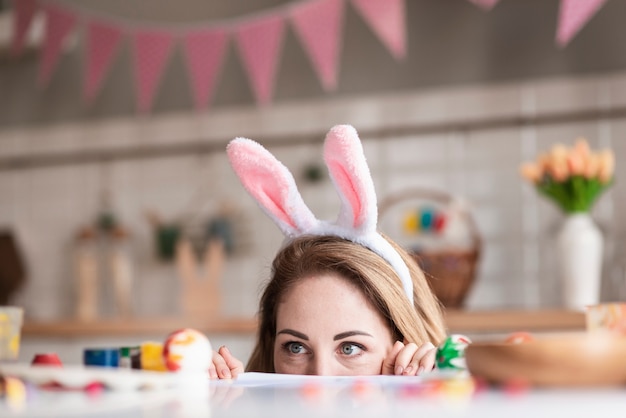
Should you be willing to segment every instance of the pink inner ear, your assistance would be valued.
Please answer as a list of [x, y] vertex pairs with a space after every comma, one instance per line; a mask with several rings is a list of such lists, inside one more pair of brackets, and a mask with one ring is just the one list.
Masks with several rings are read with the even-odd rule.
[[358, 193], [343, 165], [333, 161], [328, 163], [329, 169], [333, 172], [336, 185], [341, 191], [349, 203], [352, 210], [353, 227], [357, 228], [362, 225], [364, 216], [362, 210], [362, 203]]
[[293, 219], [289, 214], [287, 205], [290, 191], [290, 183], [291, 175], [271, 154], [256, 142], [242, 138], [237, 138], [228, 145], [227, 151], [232, 167], [239, 177], [244, 187], [263, 209], [278, 223], [282, 222], [293, 229], [297, 229]]
[[247, 190], [254, 196], [256, 200], [274, 216], [281, 221], [296, 229], [296, 226], [291, 218], [286, 212], [284, 206], [281, 202], [287, 202], [288, 197], [282, 195], [288, 193], [289, 187], [282, 178], [277, 179], [274, 175], [268, 173], [266, 168], [255, 168], [248, 171], [245, 178], [241, 178]]

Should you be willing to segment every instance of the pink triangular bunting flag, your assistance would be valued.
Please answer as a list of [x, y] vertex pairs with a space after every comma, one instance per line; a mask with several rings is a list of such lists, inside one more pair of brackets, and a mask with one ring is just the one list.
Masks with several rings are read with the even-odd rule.
[[602, 7], [606, 0], [561, 0], [560, 6], [556, 39], [557, 44], [561, 47], [566, 46], [569, 42], [596, 12]]
[[291, 13], [291, 17], [295, 30], [312, 62], [317, 74], [320, 79], [325, 90], [334, 90], [337, 85], [337, 66], [340, 47], [344, 5], [343, 0], [321, 0], [307, 3], [294, 7]]
[[45, 34], [43, 50], [39, 71], [39, 83], [44, 86], [48, 84], [52, 74], [57, 65], [59, 56], [64, 40], [73, 28], [77, 20], [76, 16], [71, 12], [52, 4], [47, 4], [43, 6], [45, 17]]
[[84, 99], [89, 102], [93, 100], [100, 90], [104, 78], [111, 64], [122, 35], [122, 30], [113, 25], [96, 21], [90, 21], [87, 26], [85, 53], [86, 66], [84, 74], [83, 93]]
[[352, 0], [353, 5], [387, 48], [395, 59], [401, 59], [405, 57], [406, 53], [405, 5], [403, 0]]
[[37, 4], [36, 0], [13, 0], [14, 12], [13, 28], [12, 49], [12, 53], [16, 55], [22, 52], [28, 31], [32, 22], [35, 13], [37, 9]]
[[238, 47], [258, 103], [267, 104], [271, 99], [273, 92], [278, 57], [280, 53], [284, 31], [284, 21], [282, 16], [273, 15], [268, 17], [241, 24], [236, 30]]
[[469, 1], [482, 8], [485, 10], [490, 10], [500, 1], [498, 0], [469, 0]]
[[135, 78], [138, 110], [143, 113], [148, 112], [151, 108], [155, 93], [159, 84], [173, 44], [173, 34], [164, 30], [144, 30], [133, 33], [134, 65], [134, 72]]
[[226, 49], [227, 33], [224, 29], [209, 29], [209, 30], [189, 32], [183, 37], [183, 44], [186, 57], [187, 65], [196, 108], [203, 109], [207, 107], [212, 96], [216, 81], [223, 62]]

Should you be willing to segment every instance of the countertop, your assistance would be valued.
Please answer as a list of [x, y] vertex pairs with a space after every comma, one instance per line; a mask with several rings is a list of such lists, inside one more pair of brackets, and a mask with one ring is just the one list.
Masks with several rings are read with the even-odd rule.
[[246, 387], [234, 382], [211, 384], [203, 390], [183, 388], [154, 391], [129, 391], [88, 394], [78, 391], [42, 391], [26, 405], [9, 408], [5, 401], [0, 401], [0, 415], [28, 417], [42, 416], [127, 417], [173, 417], [177, 418], [200, 417], [319, 417], [426, 417], [430, 418], [449, 417], [513, 418], [544, 417], [591, 417], [601, 412], [620, 415], [626, 408], [626, 392], [625, 388], [529, 389], [514, 390], [495, 387], [476, 388], [468, 392], [463, 386], [451, 387], [445, 393], [419, 390], [419, 383], [406, 385], [359, 383], [358, 377], [343, 384], [280, 384]]

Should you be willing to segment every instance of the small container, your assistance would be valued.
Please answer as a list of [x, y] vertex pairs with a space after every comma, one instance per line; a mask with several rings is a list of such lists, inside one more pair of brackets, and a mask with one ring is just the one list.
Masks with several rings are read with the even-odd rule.
[[89, 366], [110, 367], [117, 368], [119, 363], [119, 348], [99, 348], [97, 349], [85, 349], [83, 353], [83, 361], [85, 366]]
[[62, 367], [63, 365], [60, 359], [56, 353], [37, 353], [34, 357], [30, 365], [47, 366]]
[[23, 318], [23, 308], [16, 306], [0, 306], [0, 361], [8, 360], [10, 361], [17, 360], [19, 355], [21, 331]]
[[159, 371], [168, 371], [164, 361], [163, 354], [163, 344], [161, 343], [150, 341], [146, 341], [141, 344], [140, 349], [140, 364], [142, 370]]
[[119, 350], [119, 360], [118, 367], [130, 369], [131, 368], [140, 369], [140, 362], [138, 366], [136, 363], [140, 361], [140, 346], [134, 346], [132, 347], [121, 347]]

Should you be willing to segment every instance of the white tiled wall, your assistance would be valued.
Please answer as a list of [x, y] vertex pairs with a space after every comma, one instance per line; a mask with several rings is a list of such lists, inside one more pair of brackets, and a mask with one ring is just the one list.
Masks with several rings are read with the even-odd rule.
[[[207, 154], [71, 165], [57, 167], [0, 171], [0, 225], [16, 230], [29, 268], [28, 283], [15, 301], [24, 305], [30, 318], [45, 319], [71, 316], [74, 309], [74, 279], [70, 265], [73, 236], [78, 228], [96, 217], [103, 184], [111, 188], [113, 205], [120, 219], [132, 230], [137, 316], [176, 314], [180, 309], [177, 298], [178, 282], [174, 268], [154, 259], [151, 227], [144, 216], [145, 209], [156, 209], [165, 220], [192, 215], [209, 217], [223, 200], [233, 201], [249, 222], [242, 226], [249, 251], [229, 259], [222, 282], [225, 315], [253, 315], [263, 281], [268, 277], [270, 260], [281, 240], [280, 234], [246, 194], [229, 167], [224, 152]], [[525, 307], [559, 307], [559, 286], [555, 270], [552, 238], [562, 216], [551, 203], [539, 197], [531, 187], [519, 179], [518, 165], [556, 142], [572, 143], [576, 137], [586, 136], [593, 147], [613, 147], [617, 156], [617, 182], [595, 207], [594, 216], [606, 233], [605, 299], [626, 298], [626, 283], [620, 266], [626, 263], [626, 223], [622, 217], [626, 207], [626, 169], [621, 162], [626, 153], [626, 121], [619, 119], [575, 123], [519, 126], [506, 126], [489, 130], [451, 131], [380, 138], [364, 136], [364, 146], [380, 198], [411, 187], [437, 188], [465, 198], [470, 204], [485, 244], [478, 278], [468, 298], [468, 308]], [[156, 118], [148, 117], [0, 131], [0, 158], [70, 150], [115, 149], [138, 144], [171, 144], [201, 138], [209, 143], [224, 144], [235, 136], [270, 138], [274, 135], [320, 133], [337, 123], [350, 123], [363, 132], [381, 128], [423, 127], [446, 122], [529, 116], [626, 105], [626, 74], [610, 74], [578, 79], [550, 79], [511, 84], [462, 87], [370, 97], [357, 97], [330, 101], [298, 102], [262, 109], [226, 109], [203, 115], [178, 115]], [[292, 146], [269, 148], [294, 172], [304, 198], [319, 218], [334, 218], [339, 205], [330, 182], [312, 184], [304, 182], [302, 172], [305, 165], [321, 161], [321, 146], [295, 142]]]

